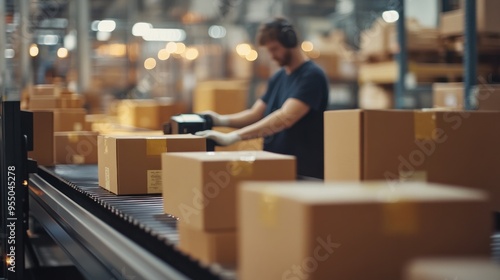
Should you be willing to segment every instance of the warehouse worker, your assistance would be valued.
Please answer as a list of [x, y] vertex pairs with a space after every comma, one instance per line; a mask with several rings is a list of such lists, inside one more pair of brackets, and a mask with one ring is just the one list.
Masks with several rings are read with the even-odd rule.
[[323, 113], [326, 109], [328, 101], [328, 86], [325, 74], [315, 63], [309, 60], [300, 49], [298, 38], [294, 29], [288, 21], [282, 18], [276, 18], [271, 21], [262, 25], [257, 36], [258, 45], [265, 47], [272, 57], [282, 68], [269, 79], [267, 90], [263, 97], [257, 100], [250, 109], [238, 113], [227, 115], [220, 115], [214, 112], [204, 112], [211, 116], [215, 126], [226, 126], [240, 129], [229, 133], [223, 133], [211, 130], [195, 133], [213, 140], [223, 146], [229, 145], [241, 140], [264, 137], [264, 151], [297, 156], [297, 172], [300, 177], [306, 177], [323, 178], [324, 161], [323, 146]]

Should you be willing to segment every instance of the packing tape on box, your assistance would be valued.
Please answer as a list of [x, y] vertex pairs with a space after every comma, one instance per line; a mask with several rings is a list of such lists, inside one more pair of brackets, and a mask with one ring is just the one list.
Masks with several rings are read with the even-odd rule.
[[383, 232], [388, 235], [414, 235], [418, 233], [418, 211], [417, 207], [414, 203], [407, 201], [397, 201], [390, 201], [382, 205], [383, 225]]
[[232, 177], [241, 178], [251, 177], [254, 172], [254, 170], [255, 156], [251, 155], [244, 155], [246, 156], [241, 156], [237, 159], [229, 162], [228, 165], [228, 169]]
[[259, 212], [260, 220], [263, 225], [268, 227], [272, 227], [276, 226], [277, 222], [277, 203], [278, 199], [275, 195], [268, 193], [267, 194], [265, 190], [261, 195], [259, 202]]
[[67, 137], [69, 142], [72, 143], [77, 143], [79, 140], [79, 135], [75, 133], [69, 133]]
[[73, 155], [72, 156], [72, 163], [75, 164], [84, 164], [85, 162], [85, 157], [81, 155], [75, 155], [77, 154]]
[[430, 112], [416, 111], [414, 114], [414, 132], [416, 140], [433, 140], [433, 134], [436, 128], [436, 116], [434, 112]]
[[82, 131], [83, 127], [82, 123], [78, 122], [74, 123], [73, 127], [73, 131]]
[[167, 140], [165, 139], [146, 139], [146, 152], [147, 156], [156, 156], [160, 155], [166, 151]]

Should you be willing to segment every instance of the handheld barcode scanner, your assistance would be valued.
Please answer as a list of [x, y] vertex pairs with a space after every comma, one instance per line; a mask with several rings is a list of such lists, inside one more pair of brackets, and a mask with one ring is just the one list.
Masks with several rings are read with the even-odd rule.
[[[163, 134], [187, 134], [189, 133], [194, 134], [199, 131], [207, 130], [211, 130], [213, 126], [213, 122], [212, 118], [208, 115], [200, 114], [179, 114], [181, 115], [172, 116], [170, 122], [165, 123], [163, 127]], [[212, 139], [207, 139], [206, 146], [207, 144], [207, 151], [214, 151], [216, 143]]]

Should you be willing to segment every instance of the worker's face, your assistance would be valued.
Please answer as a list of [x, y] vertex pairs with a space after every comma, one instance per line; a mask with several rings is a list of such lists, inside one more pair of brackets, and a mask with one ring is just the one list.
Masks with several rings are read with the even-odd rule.
[[285, 66], [289, 64], [291, 60], [292, 54], [291, 55], [291, 50], [286, 48], [279, 43], [279, 42], [275, 40], [276, 41], [271, 41], [266, 43], [266, 47], [272, 58], [274, 60], [281, 66]]

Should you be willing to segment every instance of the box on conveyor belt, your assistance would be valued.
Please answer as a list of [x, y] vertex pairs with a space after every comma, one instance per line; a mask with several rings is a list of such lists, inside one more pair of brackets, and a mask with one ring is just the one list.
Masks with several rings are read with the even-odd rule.
[[192, 151], [206, 151], [206, 138], [186, 134], [184, 135], [142, 136], [108, 136], [102, 135], [98, 136], [98, 169], [99, 185], [111, 192], [120, 195], [145, 194], [156, 194], [162, 192], [161, 153]]
[[33, 140], [34, 144], [33, 151], [28, 152], [28, 157], [36, 160], [38, 165], [50, 166], [54, 165], [54, 113], [48, 110], [46, 111], [33, 111]]
[[68, 94], [70, 95], [52, 96], [32, 96], [29, 100], [29, 108], [34, 110], [39, 109], [49, 109], [72, 108], [83, 108], [84, 104], [84, 100], [83, 96], [76, 94]]
[[59, 95], [60, 88], [57, 86], [53, 84], [39, 84], [37, 85], [33, 85], [31, 92], [31, 96], [29, 97], [40, 96], [55, 96]]
[[230, 152], [180, 153], [164, 153], [162, 157], [164, 212], [177, 217], [185, 223], [197, 229], [209, 231], [218, 230], [236, 230], [236, 186], [240, 181], [249, 180], [278, 180], [283, 181], [296, 179], [296, 166], [295, 157], [260, 151], [235, 151]]
[[406, 270], [406, 276], [403, 280], [442, 280], [446, 279], [467, 280], [496, 280], [500, 279], [500, 265], [487, 258], [437, 258], [433, 259], [421, 259], [412, 261], [408, 266]]
[[[498, 12], [500, 9], [500, 1], [494, 0], [478, 0], [476, 3], [476, 16], [477, 32], [481, 34], [500, 34], [500, 20], [498, 16]], [[440, 34], [443, 36], [448, 36], [463, 35], [464, 31], [465, 9], [451, 11], [442, 13], [440, 17]]]
[[[238, 141], [238, 142], [228, 146], [215, 146], [215, 151], [250, 151], [263, 150], [264, 139], [260, 137], [261, 138], [257, 138], [246, 140]], [[236, 130], [236, 129], [228, 127], [214, 127], [213, 130], [225, 133], [229, 133]]]
[[82, 131], [85, 124], [85, 120], [86, 110], [82, 108], [78, 109], [77, 108], [73, 109], [57, 109], [53, 110], [54, 112], [54, 132], [69, 131]]
[[[464, 109], [464, 104], [465, 100], [464, 95], [464, 83], [434, 83], [432, 87], [433, 89], [433, 97], [434, 107], [439, 108]], [[471, 97], [471, 103], [477, 110], [486, 111], [500, 111], [500, 85], [490, 84], [481, 84], [476, 86]]]
[[325, 181], [364, 180], [386, 180], [395, 184], [400, 181], [417, 180], [482, 189], [489, 193], [493, 209], [500, 210], [500, 144], [500, 112], [482, 111], [420, 111], [398, 110], [346, 110], [342, 111], [328, 111], [324, 113], [325, 125]]
[[247, 109], [247, 96], [248, 86], [246, 82], [238, 81], [208, 81], [200, 83], [198, 85], [194, 92], [193, 101], [193, 112], [197, 113], [208, 110], [216, 112], [220, 114], [230, 114], [240, 112]]
[[117, 106], [117, 112], [118, 120], [121, 125], [156, 130], [161, 129], [164, 122], [169, 122], [171, 117], [181, 113], [183, 109], [180, 103], [158, 101], [153, 99], [148, 99], [144, 100], [121, 100]]
[[98, 132], [83, 131], [78, 132], [54, 132], [55, 160], [56, 164], [97, 164], [97, 140]]
[[239, 279], [245, 280], [304, 279], [373, 279], [402, 280], [405, 265], [411, 260], [420, 257], [467, 256], [489, 256], [492, 228], [490, 210], [485, 193], [477, 190], [422, 183], [402, 183], [395, 188], [385, 182], [353, 183], [295, 183], [247, 182], [241, 186], [238, 198], [239, 202], [238, 257]]
[[237, 253], [236, 250], [236, 230], [206, 231], [196, 229], [180, 221], [178, 221], [177, 226], [179, 237], [179, 249], [194, 258], [206, 264], [218, 263], [225, 266], [235, 266]]

